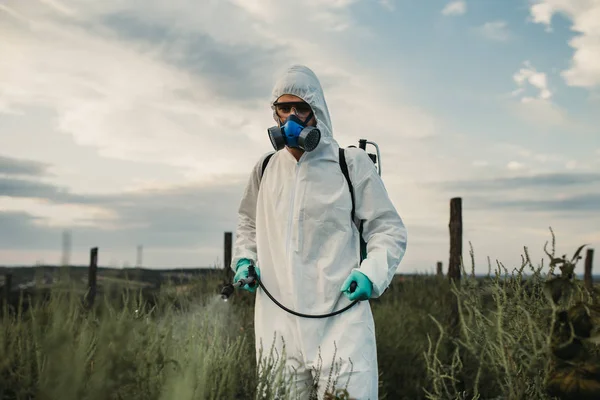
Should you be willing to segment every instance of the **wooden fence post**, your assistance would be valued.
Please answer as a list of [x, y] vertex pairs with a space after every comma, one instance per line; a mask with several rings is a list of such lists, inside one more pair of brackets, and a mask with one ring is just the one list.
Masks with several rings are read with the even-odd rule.
[[225, 232], [224, 239], [224, 262], [225, 278], [227, 282], [232, 281], [234, 276], [233, 271], [230, 266], [232, 259], [232, 232]]
[[452, 198], [450, 204], [450, 220], [449, 224], [450, 238], [450, 254], [448, 270], [448, 278], [455, 281], [459, 281], [461, 277], [462, 240], [462, 199], [458, 197], [456, 198]]
[[137, 249], [136, 268], [142, 268], [143, 262], [143, 245], [139, 245], [138, 244]]
[[98, 247], [91, 248], [90, 257], [90, 263], [88, 271], [88, 286], [87, 307], [90, 308], [93, 306], [95, 299], [97, 288], [97, 271], [98, 251]]
[[437, 264], [437, 276], [443, 276], [442, 262], [440, 261], [438, 261]]
[[[450, 253], [448, 269], [448, 276], [450, 283], [454, 283], [456, 286], [460, 286], [462, 255], [462, 200], [459, 196], [450, 200], [450, 219], [449, 223], [450, 243]], [[460, 325], [460, 317], [458, 304], [459, 300], [453, 293], [450, 299], [449, 322], [448, 333], [449, 337], [459, 339], [461, 334]], [[457, 380], [455, 384], [458, 391], [464, 390], [465, 382], [464, 376], [460, 372], [455, 376]], [[458, 353], [459, 359], [464, 360], [465, 349], [459, 348]]]
[[588, 247], [586, 254], [584, 268], [584, 284], [587, 290], [593, 293], [593, 281], [592, 277], [593, 261], [593, 256], [594, 250]]

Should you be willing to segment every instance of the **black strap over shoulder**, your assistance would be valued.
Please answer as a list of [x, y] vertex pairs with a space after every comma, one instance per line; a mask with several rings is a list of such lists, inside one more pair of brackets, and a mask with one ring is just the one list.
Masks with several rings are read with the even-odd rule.
[[262, 166], [261, 179], [263, 174], [270, 159], [275, 153], [271, 153], [263, 160]]
[[352, 199], [352, 203], [351, 220], [354, 221], [355, 209], [355, 203], [354, 192], [352, 184], [349, 175], [347, 164], [345, 158], [344, 152], [344, 148], [339, 147], [339, 162], [343, 173], [347, 181], [349, 187], [350, 193]]
[[[339, 148], [339, 161], [340, 165], [348, 184], [352, 200], [352, 205], [351, 218], [352, 222], [356, 224], [355, 217], [355, 201], [354, 190], [350, 179], [343, 148]], [[363, 231], [363, 221], [361, 221], [357, 224], [360, 240], [360, 263], [366, 258], [367, 252], [367, 244], [364, 239], [362, 235]], [[349, 147], [355, 147], [354, 145]]]

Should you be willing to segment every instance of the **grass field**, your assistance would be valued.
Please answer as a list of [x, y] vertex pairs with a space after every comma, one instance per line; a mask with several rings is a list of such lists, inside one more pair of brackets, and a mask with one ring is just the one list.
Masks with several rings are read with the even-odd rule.
[[[26, 311], [4, 312], [0, 337], [0, 399], [59, 399], [63, 400], [138, 399], [239, 399], [272, 398], [287, 386], [281, 378], [281, 364], [265, 348], [262, 359], [270, 377], [257, 375], [253, 336], [253, 295], [239, 291], [225, 304], [218, 295], [221, 282], [216, 278], [199, 278], [186, 285], [186, 291], [164, 284], [152, 305], [145, 305], [136, 288], [105, 290], [97, 297], [94, 309], [88, 312], [82, 306], [81, 283], [64, 280], [53, 286], [49, 298], [34, 300]], [[487, 279], [473, 279], [465, 272], [460, 285], [454, 285], [445, 278], [426, 276], [395, 282], [381, 299], [371, 302], [375, 317], [380, 374], [380, 399], [600, 399], [600, 359], [595, 343], [600, 312], [591, 297], [570, 274], [570, 259], [553, 259], [559, 276], [553, 279], [532, 265], [525, 256], [524, 264], [512, 272], [496, 266]], [[338, 393], [337, 399], [352, 398]], [[452, 313], [453, 305], [457, 306], [458, 314]]]

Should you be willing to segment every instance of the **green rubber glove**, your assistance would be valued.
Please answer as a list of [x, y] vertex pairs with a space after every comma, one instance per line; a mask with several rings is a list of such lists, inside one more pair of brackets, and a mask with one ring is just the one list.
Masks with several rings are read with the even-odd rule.
[[[251, 263], [250, 259], [241, 259], [237, 262], [236, 269], [236, 273], [234, 277], [234, 283], [241, 279], [246, 279], [249, 275], [249, 267]], [[253, 293], [255, 292], [258, 285], [256, 282], [252, 288], [247, 284], [241, 287], [243, 289]], [[257, 265], [255, 263], [254, 267], [257, 277], [260, 278], [260, 271]]]
[[[372, 283], [366, 275], [356, 270], [353, 270], [341, 287], [341, 291], [345, 294], [348, 299], [352, 301], [357, 300], [366, 300], [370, 298], [372, 293]], [[356, 280], [357, 286], [354, 292], [350, 294], [350, 284]]]

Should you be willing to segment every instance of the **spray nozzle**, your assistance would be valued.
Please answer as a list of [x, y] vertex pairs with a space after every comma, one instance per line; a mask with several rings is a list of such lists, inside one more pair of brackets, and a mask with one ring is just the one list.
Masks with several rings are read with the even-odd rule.
[[224, 286], [221, 291], [221, 297], [223, 300], [227, 300], [231, 295], [234, 291], [234, 286], [231, 284], [227, 284], [229, 285]]

